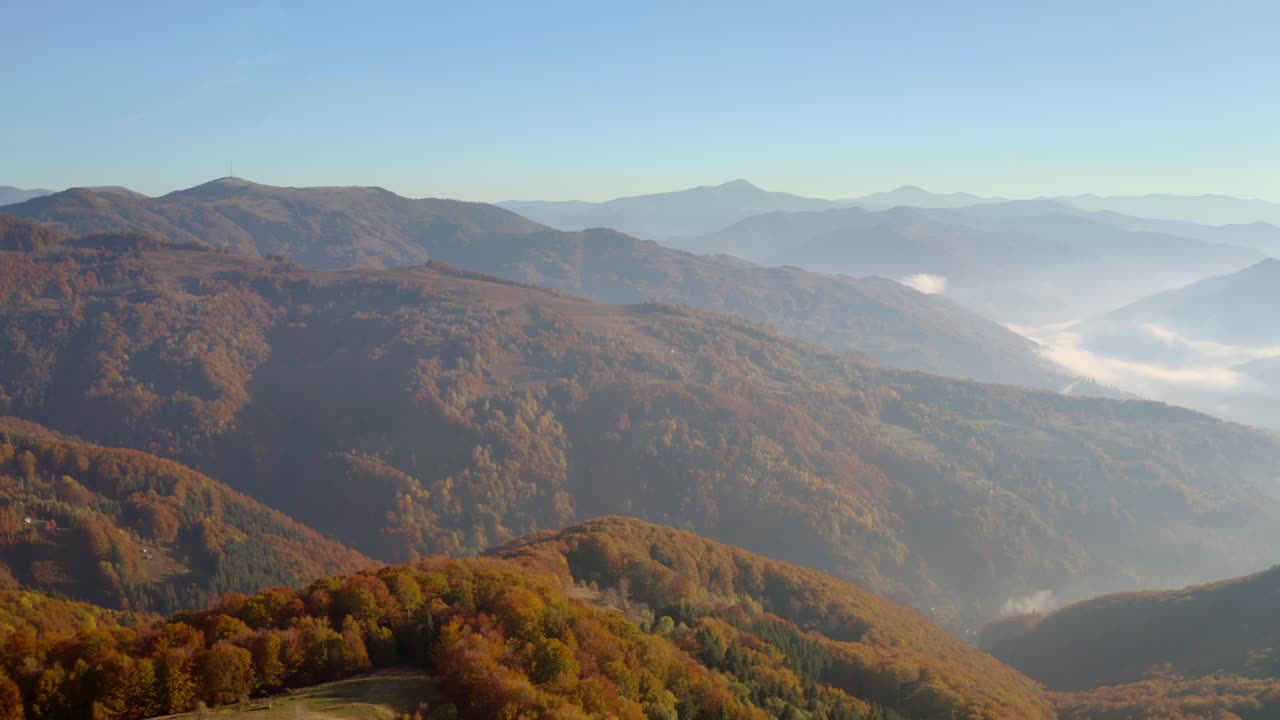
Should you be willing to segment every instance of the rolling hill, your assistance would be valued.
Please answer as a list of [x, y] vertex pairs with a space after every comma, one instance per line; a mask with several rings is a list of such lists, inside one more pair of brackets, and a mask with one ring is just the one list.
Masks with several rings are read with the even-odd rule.
[[383, 271], [316, 272], [282, 260], [262, 260], [135, 236], [89, 236], [0, 254], [1, 410], [103, 443], [137, 448], [178, 459], [380, 561], [405, 561], [428, 553], [473, 553], [524, 534], [607, 513], [640, 516], [837, 574], [922, 609], [956, 629], [975, 628], [1013, 598], [1047, 589], [1067, 600], [1134, 585], [1201, 580], [1228, 567], [1250, 572], [1270, 561], [1280, 509], [1270, 493], [1280, 464], [1280, 439], [1184, 410], [1151, 403], [1067, 397], [888, 369], [788, 339], [745, 320], [659, 304], [615, 307], [439, 264]]
[[[213, 705], [397, 667], [414, 667], [427, 718], [478, 720], [525, 717], [718, 720], [817, 717], [833, 720], [896, 720], [939, 717], [1032, 720], [1054, 716], [1039, 686], [916, 614], [848, 584], [682, 533], [634, 521], [606, 518], [505, 551], [512, 559], [427, 559], [414, 564], [321, 579], [298, 589], [279, 587], [254, 595], [230, 593], [206, 610], [159, 617], [117, 614], [26, 593], [0, 593], [0, 696], [6, 719], [95, 716], [107, 720], [132, 720], [190, 709], [198, 700]], [[617, 575], [611, 563], [630, 561], [626, 579]], [[373, 674], [366, 684], [395, 681]], [[676, 568], [697, 574], [676, 577]], [[706, 554], [690, 557], [691, 546]]]
[[279, 584], [295, 584], [322, 575], [367, 567], [374, 562], [201, 474], [175, 463], [133, 450], [107, 448], [61, 438], [41, 427], [11, 418], [0, 418], [0, 590], [23, 588], [72, 597], [107, 606], [166, 611], [200, 606], [228, 590], [255, 590]]
[[13, 215], [46, 222], [73, 234], [104, 232], [148, 232], [183, 242], [198, 242], [252, 256], [285, 255], [318, 270], [418, 265], [429, 259], [615, 303], [640, 303], [652, 300], [738, 314], [772, 325], [795, 337], [839, 349], [865, 352], [883, 362], [908, 369], [1058, 390], [1071, 383], [1074, 376], [1040, 357], [1038, 345], [942, 298], [927, 296], [883, 279], [836, 277], [786, 268], [761, 268], [726, 257], [701, 257], [607, 230], [566, 233], [545, 228], [494, 206], [441, 200], [409, 200], [375, 188], [278, 188], [227, 178], [151, 200], [76, 189], [7, 208]]
[[1102, 597], [1073, 605], [1046, 617], [1012, 617], [984, 631], [984, 646], [1000, 658], [1064, 694], [1059, 701], [1072, 710], [1067, 717], [1225, 717], [1214, 713], [1226, 710], [1246, 718], [1274, 717], [1280, 710], [1280, 655], [1280, 629], [1274, 621], [1275, 598], [1280, 594], [1280, 567], [1251, 576], [1173, 591], [1128, 593]]

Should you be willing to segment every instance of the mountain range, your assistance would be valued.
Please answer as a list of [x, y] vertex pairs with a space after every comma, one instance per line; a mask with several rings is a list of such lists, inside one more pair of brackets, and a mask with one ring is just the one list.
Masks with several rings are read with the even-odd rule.
[[[154, 199], [121, 189], [75, 189], [10, 206], [49, 225], [0, 214], [0, 513], [0, 719], [86, 716], [134, 720], [394, 667], [416, 667], [429, 717], [854, 718], [1266, 718], [1280, 710], [1267, 618], [1277, 571], [1186, 590], [1082, 598], [1137, 587], [1172, 587], [1267, 567], [1280, 535], [1280, 437], [1157, 402], [1094, 398], [948, 378], [881, 365], [886, 356], [955, 368], [1005, 362], [988, 374], [1023, 373], [1041, 349], [938, 296], [966, 277], [933, 269], [861, 280], [675, 250], [606, 229], [561, 232], [489, 205], [403, 198], [376, 188], [272, 188], [230, 178]], [[1176, 269], [1237, 253], [1252, 264], [1069, 326], [1085, 343], [1147, 334], [1177, 352], [1086, 346], [1136, 365], [1218, 358], [1225, 371], [1261, 384], [1277, 373], [1267, 308], [1279, 264], [1217, 235], [1266, 239], [1266, 226], [1187, 230], [1184, 223], [1120, 217], [1037, 199], [934, 209], [783, 211], [746, 222], [824, 215], [816, 240], [853, 229], [890, 232], [964, 268], [970, 254], [997, 246], [1020, 261], [1135, 263], [1145, 255]], [[839, 352], [790, 337], [833, 332], [876, 353]], [[779, 328], [713, 312], [733, 303]], [[1044, 386], [1068, 377], [1042, 364]]]
[[930, 276], [947, 295], [987, 317], [1020, 325], [1039, 326], [1083, 318], [1160, 291], [1198, 280], [1207, 273], [1235, 271], [1264, 257], [1258, 249], [1211, 242], [1198, 238], [1125, 228], [1052, 201], [1016, 201], [978, 205], [961, 209], [926, 209], [902, 207], [879, 211], [854, 208], [794, 213], [773, 213], [749, 218], [708, 236], [680, 241], [692, 251], [726, 253], [767, 264], [785, 263], [813, 270], [901, 278]]
[[509, 201], [496, 203], [500, 206], [541, 223], [563, 230], [582, 230], [594, 228], [611, 228], [645, 239], [662, 239], [706, 234], [746, 217], [767, 212], [816, 210], [834, 206], [833, 202], [785, 193], [763, 190], [741, 179], [714, 186], [702, 186], [680, 191], [619, 198], [602, 203], [530, 201]]
[[283, 258], [259, 259], [138, 235], [97, 235], [6, 246], [0, 265], [0, 364], [0, 410], [98, 443], [135, 448], [180, 461], [373, 558], [393, 562], [433, 553], [471, 553], [523, 534], [602, 514], [634, 514], [838, 574], [917, 607], [959, 630], [975, 628], [1013, 598], [1047, 589], [1068, 600], [1119, 588], [1209, 579], [1228, 567], [1246, 573], [1267, 563], [1280, 511], [1269, 490], [1280, 467], [1280, 439], [1159, 403], [1082, 398], [953, 380], [893, 369], [795, 341], [742, 319], [658, 303], [615, 307], [439, 264], [387, 270], [312, 272]]
[[[913, 185], [857, 197], [831, 200], [764, 190], [744, 180], [736, 180], [716, 186], [702, 186], [685, 190], [621, 198], [602, 202], [566, 201], [507, 201], [498, 204], [548, 226], [568, 230], [607, 226], [638, 237], [665, 241], [710, 234], [750, 217], [771, 212], [799, 212], [854, 207], [875, 210], [910, 207], [925, 209], [952, 209], [1010, 202], [1008, 198], [975, 195], [971, 193], [934, 193]], [[1215, 195], [1173, 195], [1105, 196], [1082, 194], [1034, 198], [1083, 212], [1132, 218], [1154, 223], [1190, 226], [1221, 226], [1280, 225], [1280, 203]]]
[[376, 188], [277, 188], [235, 179], [224, 179], [154, 199], [74, 189], [5, 208], [9, 214], [50, 224], [70, 233], [143, 232], [257, 256], [282, 255], [317, 269], [373, 268], [418, 265], [430, 259], [614, 303], [638, 303], [654, 300], [737, 314], [770, 324], [798, 338], [840, 349], [864, 352], [890, 365], [949, 375], [1061, 390], [1073, 381], [1074, 375], [1039, 356], [1038, 345], [941, 297], [926, 295], [885, 279], [840, 277], [788, 268], [763, 268], [733, 258], [699, 256], [607, 230], [558, 232], [491, 205], [441, 200], [410, 200]]

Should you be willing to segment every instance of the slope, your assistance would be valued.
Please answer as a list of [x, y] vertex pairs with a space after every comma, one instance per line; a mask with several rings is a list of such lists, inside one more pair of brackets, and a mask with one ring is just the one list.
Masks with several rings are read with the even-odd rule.
[[[1170, 352], [1185, 356], [1198, 351], [1214, 351], [1204, 345], [1235, 346], [1242, 348], [1259, 348], [1265, 357], [1267, 346], [1280, 347], [1280, 325], [1274, 322], [1274, 310], [1280, 303], [1280, 260], [1268, 259], [1234, 273], [1207, 278], [1189, 285], [1152, 296], [1086, 321], [1077, 328], [1089, 345], [1098, 349], [1107, 349], [1127, 357], [1149, 360], [1167, 359]], [[1146, 333], [1151, 341], [1145, 350], [1135, 342], [1122, 342], [1125, 335], [1136, 341], [1144, 334], [1140, 330], [1145, 326], [1155, 326], [1169, 333]], [[1181, 344], [1169, 332], [1185, 339]], [[1241, 362], [1253, 358], [1237, 358]]]
[[538, 534], [494, 550], [491, 554], [544, 568], [576, 586], [587, 585], [630, 613], [652, 616], [656, 628], [665, 628], [706, 664], [742, 678], [748, 687], [769, 687], [772, 670], [762, 659], [779, 650], [803, 682], [830, 686], [895, 709], [909, 717], [939, 717], [953, 711], [957, 716], [996, 717], [1013, 711], [1026, 718], [1046, 715], [1047, 707], [1024, 699], [1035, 695], [1037, 687], [914, 612], [855, 586], [815, 571], [772, 560], [678, 530], [627, 518], [602, 518], [560, 531]]
[[60, 438], [41, 427], [11, 418], [0, 418], [0, 589], [27, 588], [78, 598], [108, 606], [167, 611], [204, 605], [211, 598], [230, 589], [256, 589], [371, 565], [370, 561], [209, 478], [176, 463], [133, 450], [111, 449]]
[[147, 232], [258, 256], [284, 254], [310, 267], [328, 269], [417, 265], [430, 258], [466, 268], [551, 287], [613, 303], [661, 302], [687, 304], [769, 323], [796, 337], [843, 350], [861, 351], [892, 365], [948, 375], [1055, 389], [1071, 383], [1070, 374], [1039, 357], [1035, 343], [947, 301], [874, 279], [861, 280], [802, 272], [793, 268], [760, 268], [729, 258], [700, 257], [606, 230], [569, 233], [550, 230], [493, 206], [441, 200], [410, 200], [373, 188], [276, 188], [234, 179], [224, 179], [152, 200], [74, 190], [7, 208], [12, 214], [47, 222], [72, 233]]
[[[421, 667], [420, 696], [428, 699], [427, 718], [614, 717], [628, 720], [823, 717], [832, 720], [901, 720], [905, 718], [959, 717], [1019, 720], [1053, 717], [1039, 686], [915, 614], [849, 585], [666, 529], [630, 521], [606, 520], [519, 549], [517, 559], [426, 560], [413, 564], [318, 580], [299, 590], [279, 587], [251, 596], [232, 592], [206, 610], [169, 617], [123, 616], [35, 595], [0, 593], [0, 697], [22, 695], [18, 719], [93, 715], [104, 720], [128, 720], [190, 709], [195, 703], [228, 704], [244, 696], [303, 687], [393, 666]], [[587, 586], [564, 571], [566, 557], [591, 561], [602, 548], [646, 564], [634, 567], [635, 594], [660, 601], [673, 573], [648, 557], [652, 551], [687, 566], [691, 558], [678, 545], [693, 542], [709, 551], [701, 573], [682, 580], [680, 601], [665, 605], [672, 614], [659, 617], [617, 591], [615, 576]]]
[[1082, 602], [1043, 618], [1011, 618], [987, 630], [983, 646], [1002, 659], [1056, 689], [1071, 691], [1057, 701], [1075, 717], [1107, 707], [1114, 717], [1170, 717], [1173, 709], [1188, 717], [1223, 717], [1212, 713], [1224, 708], [1245, 717], [1274, 717], [1280, 710], [1280, 655], [1280, 630], [1274, 621], [1275, 596], [1280, 593], [1280, 567], [1251, 576], [1174, 591], [1119, 594]]
[[1234, 420], [1275, 428], [1280, 427], [1280, 381], [1265, 369], [1268, 360], [1280, 354], [1280, 328], [1273, 317], [1280, 298], [1280, 261], [1269, 259], [1232, 274], [1210, 277], [1187, 286], [1154, 295], [1069, 327], [1060, 340], [1050, 337], [1041, 338], [1052, 348], [1062, 345], [1075, 349], [1068, 353], [1094, 358], [1135, 376], [1131, 383], [1141, 382], [1145, 386], [1130, 388], [1148, 397], [1169, 399]]
[[974, 628], [1012, 597], [1047, 588], [1068, 599], [1166, 578], [1197, 581], [1226, 567], [1255, 571], [1272, 548], [1280, 510], [1265, 492], [1280, 467], [1280, 443], [1274, 437], [1158, 404], [1072, 398], [891, 370], [789, 340], [747, 321], [655, 304], [618, 308], [443, 266], [331, 273], [140, 238], [98, 236], [0, 257], [0, 377], [0, 409], [101, 442], [140, 448], [182, 460], [375, 558], [400, 562], [421, 554], [473, 552], [529, 532], [601, 514], [633, 514], [839, 574], [924, 609], [956, 628]]

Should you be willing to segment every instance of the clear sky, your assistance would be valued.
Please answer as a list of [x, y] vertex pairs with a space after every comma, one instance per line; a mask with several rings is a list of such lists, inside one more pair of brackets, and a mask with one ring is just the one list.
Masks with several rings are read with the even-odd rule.
[[764, 187], [826, 197], [846, 197], [912, 183], [934, 190], [1024, 196], [1065, 193], [1215, 192], [1280, 199], [1280, 2], [1019, 1], [1015, 2], [591, 2], [519, 1], [322, 2], [0, 0], [0, 184], [34, 187], [122, 184], [152, 195], [226, 175], [233, 159], [237, 176], [279, 185], [358, 184], [383, 186], [406, 195], [476, 199], [600, 199], [746, 178]]

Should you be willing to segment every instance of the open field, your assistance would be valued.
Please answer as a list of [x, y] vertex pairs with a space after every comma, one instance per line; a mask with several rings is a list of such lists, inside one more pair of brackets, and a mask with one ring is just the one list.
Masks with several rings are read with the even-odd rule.
[[[422, 701], [435, 705], [436, 697], [430, 677], [423, 673], [407, 670], [393, 670], [300, 689], [283, 695], [252, 700], [246, 709], [229, 706], [209, 709], [206, 716], [219, 720], [379, 720], [392, 720], [406, 714], [412, 715]], [[170, 719], [193, 719], [200, 716], [197, 712], [166, 717]]]

